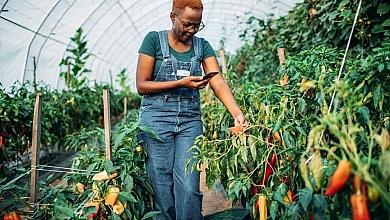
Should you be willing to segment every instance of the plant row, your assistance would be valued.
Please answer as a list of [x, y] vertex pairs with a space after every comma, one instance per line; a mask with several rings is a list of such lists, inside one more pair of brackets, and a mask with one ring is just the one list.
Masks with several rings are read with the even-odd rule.
[[[390, 44], [384, 43], [365, 55], [347, 59], [344, 70], [338, 81], [337, 77], [344, 52], [324, 45], [305, 50], [296, 55], [288, 57], [285, 64], [278, 68], [279, 83], [270, 82], [268, 86], [262, 86], [257, 83], [238, 79], [234, 72], [228, 73], [233, 91], [249, 122], [250, 126], [237, 135], [230, 134], [229, 127], [233, 126], [229, 114], [218, 100], [208, 94], [203, 94], [204, 101], [203, 112], [205, 123], [205, 134], [197, 139], [195, 148], [198, 152], [196, 159], [206, 167], [206, 181], [211, 188], [218, 179], [222, 182], [230, 199], [234, 202], [240, 200], [251, 212], [254, 217], [270, 215], [272, 219], [291, 219], [302, 218], [329, 219], [347, 218], [356, 212], [356, 199], [359, 207], [366, 207], [363, 212], [381, 219], [388, 215], [390, 204], [390, 194], [389, 190], [390, 167], [388, 163], [390, 154], [390, 137], [388, 133], [390, 129], [390, 105], [389, 101], [390, 69], [389, 59]], [[353, 179], [360, 180], [361, 184], [353, 184]], [[343, 170], [344, 174], [340, 175], [337, 170]]]
[[[65, 137], [83, 129], [102, 126], [103, 122], [103, 108], [102, 95], [104, 89], [110, 89], [110, 87], [105, 85], [95, 85], [91, 87], [84, 87], [68, 91], [62, 91], [53, 89], [47, 86], [38, 86], [37, 93], [42, 93], [42, 116], [41, 141], [43, 149], [52, 152], [54, 148], [62, 147], [64, 144]], [[15, 85], [8, 93], [1, 87], [0, 94], [0, 160], [1, 176], [5, 173], [10, 174], [10, 170], [5, 170], [7, 166], [14, 162], [21, 163], [22, 161], [21, 155], [28, 153], [31, 146], [32, 130], [32, 122], [36, 93], [30, 91], [31, 86], [28, 82], [21, 85]], [[111, 108], [111, 113], [117, 122], [123, 115], [124, 98], [127, 97], [128, 109], [138, 108], [140, 100], [139, 96], [135, 94], [126, 94], [120, 90], [111, 90], [110, 100]]]

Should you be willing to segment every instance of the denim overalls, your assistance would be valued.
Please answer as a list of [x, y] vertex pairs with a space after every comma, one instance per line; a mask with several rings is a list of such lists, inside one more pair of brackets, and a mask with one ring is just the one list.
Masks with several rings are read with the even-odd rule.
[[[140, 125], [150, 128], [157, 134], [162, 141], [156, 140], [149, 136], [145, 133], [141, 133], [141, 139], [146, 143], [147, 161], [147, 170], [148, 176], [155, 193], [155, 201], [156, 209], [163, 212], [154, 219], [163, 220], [196, 220], [203, 219], [201, 213], [202, 195], [199, 189], [199, 172], [190, 168], [186, 170], [186, 161], [192, 157], [193, 152], [189, 152], [190, 147], [194, 145], [194, 139], [203, 133], [200, 109], [199, 91], [186, 88], [178, 88], [172, 90], [152, 95], [145, 95], [141, 102], [139, 119]], [[202, 40], [194, 36], [193, 39], [193, 44], [195, 55], [190, 62], [184, 62], [178, 61], [175, 57], [170, 54], [167, 36], [167, 31], [159, 32], [160, 43], [164, 60], [157, 75], [153, 76], [154, 81], [170, 81], [177, 80], [181, 78], [178, 73], [185, 71], [190, 71], [190, 75], [195, 76], [201, 76]]]

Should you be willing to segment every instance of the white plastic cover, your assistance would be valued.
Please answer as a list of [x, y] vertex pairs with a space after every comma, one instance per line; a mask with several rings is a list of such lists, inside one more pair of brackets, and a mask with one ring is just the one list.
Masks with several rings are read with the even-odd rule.
[[[87, 74], [92, 81], [113, 83], [116, 87], [116, 76], [122, 68], [126, 68], [134, 89], [135, 70], [139, 47], [144, 37], [149, 31], [167, 29], [171, 28], [169, 16], [172, 0], [0, 0], [0, 83], [7, 89], [17, 81], [33, 80], [35, 71], [37, 81], [41, 81], [59, 89], [64, 88], [64, 83], [59, 77], [60, 68], [59, 64], [77, 28], [82, 27], [88, 41], [87, 46], [91, 55], [87, 63], [87, 67], [93, 71]], [[250, 15], [265, 18], [272, 14], [277, 17], [286, 13], [299, 0], [203, 0], [204, 7], [203, 18], [206, 28], [196, 35], [207, 38], [215, 50], [221, 46], [220, 41], [224, 40], [224, 49], [228, 52], [232, 52], [243, 44], [238, 36], [246, 26], [245, 22]]]

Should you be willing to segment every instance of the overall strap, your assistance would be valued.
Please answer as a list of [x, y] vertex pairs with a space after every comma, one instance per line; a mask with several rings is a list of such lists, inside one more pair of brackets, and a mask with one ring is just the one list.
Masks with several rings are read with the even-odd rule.
[[194, 49], [195, 54], [194, 57], [191, 58], [191, 67], [190, 72], [194, 74], [197, 64], [201, 62], [203, 47], [203, 43], [202, 39], [199, 38], [195, 36], [193, 36], [193, 41], [192, 41]]
[[168, 36], [167, 31], [168, 30], [158, 31], [159, 36], [160, 44], [164, 61], [166, 61], [164, 60], [170, 57], [170, 56], [168, 40]]
[[173, 72], [176, 76], [176, 71], [178, 67], [178, 62], [176, 58], [170, 54], [169, 48], [168, 37], [168, 30], [158, 31], [161, 49], [163, 57], [163, 61], [164, 63], [162, 65], [170, 60], [172, 61]]
[[195, 56], [198, 56], [200, 59], [203, 55], [202, 53], [203, 51], [203, 41], [202, 39], [195, 36], [193, 36], [193, 42], [194, 46]]

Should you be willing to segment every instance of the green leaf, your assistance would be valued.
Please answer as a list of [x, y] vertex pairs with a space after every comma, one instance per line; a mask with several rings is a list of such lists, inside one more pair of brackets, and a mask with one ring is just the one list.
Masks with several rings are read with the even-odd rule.
[[381, 33], [386, 31], [384, 30], [382, 25], [378, 24], [374, 26], [372, 30], [372, 33]]
[[385, 21], [384, 22], [382, 25], [383, 27], [387, 27], [390, 26], [390, 19], [388, 19]]
[[369, 122], [370, 118], [370, 113], [369, 109], [365, 106], [362, 106], [358, 108], [356, 112], [357, 112], [359, 121], [362, 123], [367, 124]]
[[312, 190], [311, 190], [307, 188], [302, 188], [304, 189], [300, 189], [297, 194], [298, 195], [299, 201], [306, 212], [307, 212], [308, 205], [310, 204], [312, 197]]
[[377, 108], [382, 109], [383, 101], [384, 97], [383, 90], [382, 86], [379, 85], [378, 84], [373, 92], [374, 106]]
[[115, 220], [121, 220], [121, 217], [118, 215], [113, 213], [111, 216], [112, 218], [110, 219]]
[[88, 176], [90, 176], [92, 172], [95, 168], [97, 164], [98, 163], [94, 163], [90, 165], [89, 165], [87, 169], [86, 174]]
[[377, 9], [377, 13], [379, 14], [383, 14], [381, 15], [387, 14], [390, 10], [390, 4], [386, 3], [383, 3], [379, 4], [379, 5]]
[[274, 199], [283, 204], [285, 204], [284, 201], [284, 196], [286, 195], [287, 191], [287, 185], [283, 183], [280, 185], [279, 185], [277, 190], [273, 196]]
[[257, 153], [256, 144], [251, 144], [250, 146], [250, 150], [252, 158], [255, 162], [257, 155]]
[[306, 105], [307, 107], [305, 100], [301, 98], [298, 98], [298, 108], [300, 113], [302, 114], [306, 112]]
[[236, 155], [235, 154], [234, 159], [232, 166], [232, 169], [233, 173], [236, 172], [238, 172], [238, 156]]
[[339, 7], [345, 7], [349, 2], [349, 0], [344, 0], [340, 2]]
[[61, 206], [56, 205], [54, 206], [55, 212], [63, 213], [62, 214], [68, 217], [74, 218], [74, 210], [72, 208]]
[[133, 214], [129, 211], [130, 210], [126, 208], [125, 211], [125, 213], [129, 220], [130, 219], [134, 219], [133, 216]]
[[152, 129], [148, 128], [149, 127], [140, 126], [140, 130], [146, 133], [147, 135], [156, 140], [162, 142], [161, 138], [157, 135], [155, 133]]
[[327, 205], [328, 205], [326, 200], [323, 195], [318, 194], [314, 194], [313, 199], [313, 209], [315, 216], [319, 216], [315, 219], [324, 219], [321, 217], [324, 217], [327, 209]]
[[128, 130], [126, 130], [122, 132], [116, 137], [114, 144], [114, 148], [118, 148], [118, 146], [122, 144], [123, 140], [128, 133]]
[[149, 219], [150, 218], [155, 216], [160, 213], [162, 212], [160, 211], [154, 211], [146, 213], [142, 219], [141, 220]]
[[240, 192], [242, 187], [242, 183], [240, 181], [236, 181], [234, 185], [234, 191], [235, 193], [237, 198], [241, 197], [240, 196]]
[[88, 216], [88, 215], [96, 212], [96, 210], [95, 206], [93, 206], [89, 207], [85, 208], [87, 209], [83, 209], [83, 216]]
[[288, 213], [289, 219], [294, 220], [300, 219], [299, 210], [299, 205], [296, 203], [294, 203], [288, 206]]
[[385, 65], [382, 63], [378, 65], [378, 71], [381, 72], [384, 70]]
[[271, 205], [270, 206], [270, 213], [271, 217], [273, 220], [277, 218], [276, 217], [278, 210], [279, 205], [277, 201], [272, 201]]
[[243, 147], [240, 149], [241, 153], [241, 157], [244, 162], [244, 163], [248, 163], [248, 149], [245, 147]]
[[247, 195], [248, 191], [250, 187], [250, 185], [247, 185], [250, 184], [248, 180], [246, 183], [249, 183], [247, 184], [243, 184], [242, 188], [241, 189], [241, 190], [243, 194], [243, 195]]
[[305, 136], [307, 135], [307, 132], [303, 129], [305, 128], [303, 128], [299, 126], [295, 128], [299, 131], [299, 133]]
[[114, 170], [113, 163], [111, 160], [105, 160], [105, 165], [104, 163], [105, 169], [107, 172], [108, 173], [110, 173]]
[[282, 137], [283, 135], [283, 140], [286, 145], [287, 149], [288, 148], [295, 147], [293, 146], [294, 142], [294, 141], [291, 135], [285, 130], [283, 130]]
[[279, 119], [274, 125], [272, 131], [272, 133], [276, 131], [280, 128], [281, 122]]
[[124, 181], [126, 191], [129, 192], [131, 192], [132, 191], [134, 186], [132, 185], [134, 184], [133, 181], [133, 177], [129, 175], [127, 175]]
[[119, 192], [119, 197], [121, 201], [127, 201], [133, 203], [134, 203], [138, 202], [136, 198], [129, 192]]
[[379, 170], [384, 178], [386, 180], [390, 180], [390, 153], [389, 151], [385, 151], [381, 157], [380, 157], [378, 165], [379, 166]]

